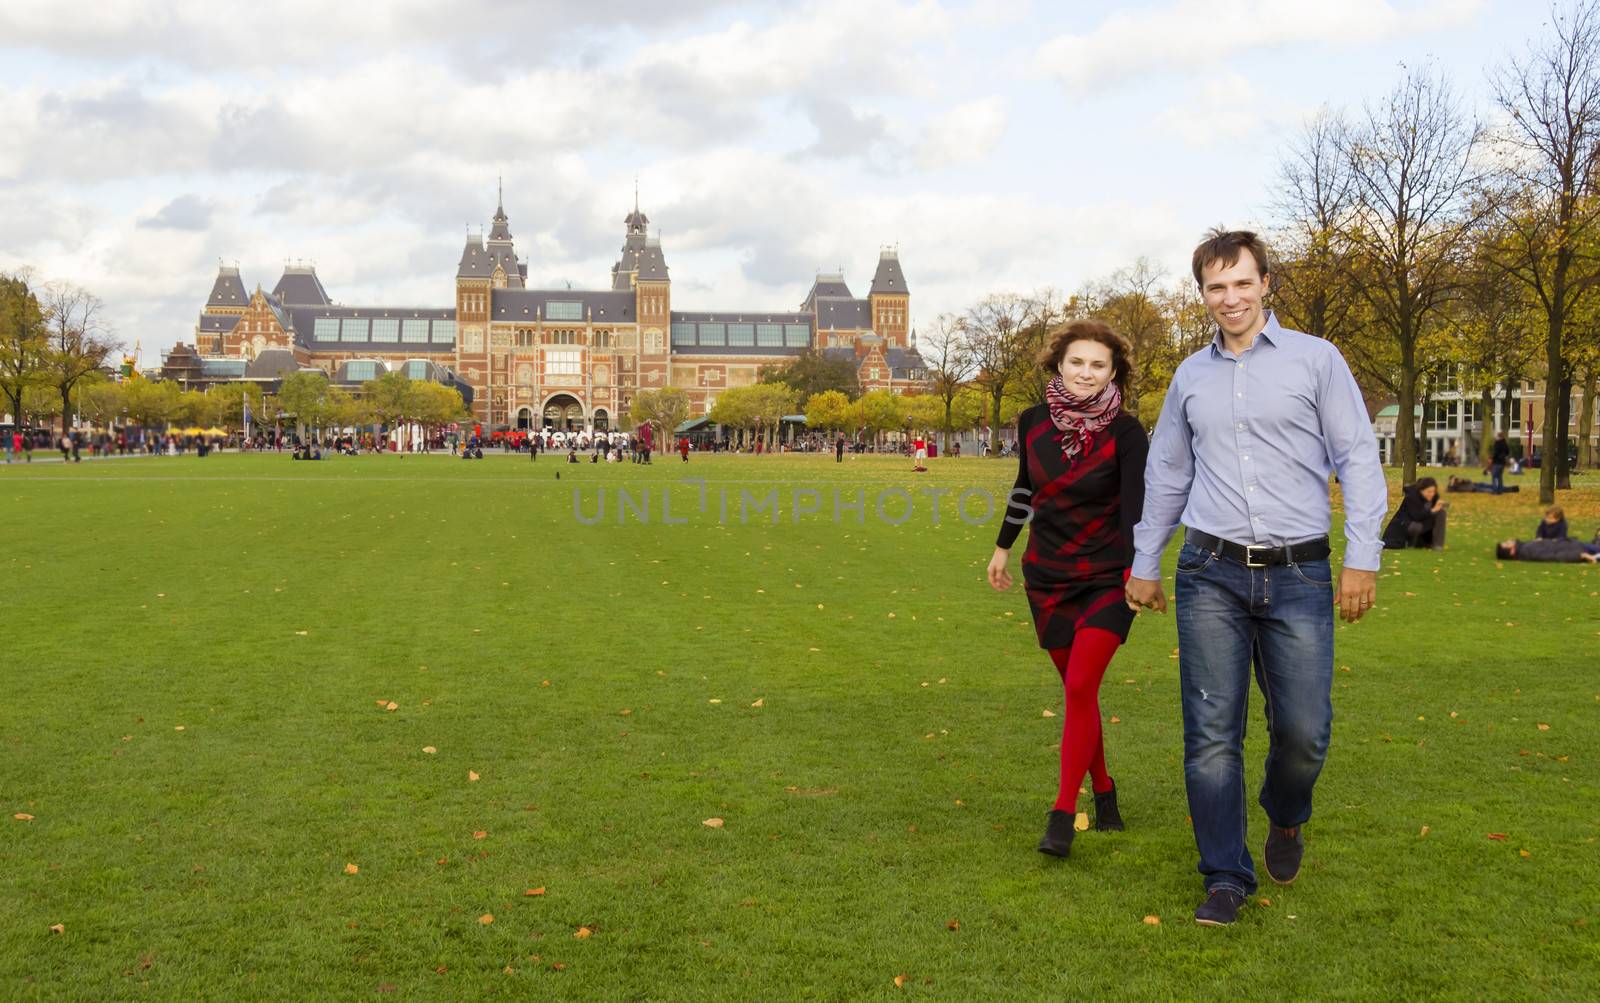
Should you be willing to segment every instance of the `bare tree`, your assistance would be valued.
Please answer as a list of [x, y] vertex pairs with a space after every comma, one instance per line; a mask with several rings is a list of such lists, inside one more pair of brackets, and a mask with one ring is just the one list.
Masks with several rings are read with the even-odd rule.
[[71, 423], [73, 414], [72, 398], [73, 390], [82, 378], [100, 368], [116, 347], [101, 319], [102, 306], [98, 298], [82, 288], [67, 282], [52, 282], [45, 287], [43, 302], [47, 313], [48, 341], [46, 367], [52, 384], [61, 395], [63, 433]]
[[931, 333], [918, 341], [922, 357], [927, 364], [933, 393], [943, 404], [943, 427], [945, 456], [949, 453], [953, 428], [953, 410], [956, 396], [977, 372], [977, 365], [965, 340], [965, 327], [962, 319], [944, 313], [936, 318]]
[[1044, 400], [1045, 387], [1051, 377], [1033, 363], [1071, 312], [1072, 304], [1063, 298], [1060, 290], [1048, 286], [1036, 291], [1027, 298], [1026, 305], [1027, 310], [1020, 336], [1025, 343], [1019, 355], [1020, 370], [1011, 387], [1014, 399], [1019, 396], [1027, 407]]
[[[1410, 71], [1380, 103], [1367, 105], [1364, 120], [1344, 141], [1355, 197], [1340, 234], [1351, 249], [1351, 264], [1361, 280], [1356, 284], [1380, 335], [1377, 347], [1347, 341], [1344, 346], [1368, 373], [1386, 384], [1398, 398], [1397, 451], [1405, 483], [1414, 480], [1417, 464], [1414, 415], [1418, 377], [1422, 369], [1419, 348], [1437, 314], [1460, 282], [1459, 265], [1488, 203], [1472, 198], [1482, 188], [1476, 153], [1483, 132], [1477, 123], [1464, 116], [1447, 81], [1432, 68]], [[1382, 360], [1392, 350], [1392, 368]]]
[[1565, 403], [1570, 388], [1564, 357], [1567, 320], [1579, 300], [1600, 278], [1600, 256], [1596, 252], [1596, 229], [1600, 222], [1597, 170], [1600, 166], [1600, 7], [1592, 0], [1581, 0], [1566, 14], [1552, 7], [1549, 33], [1490, 75], [1495, 98], [1510, 120], [1501, 138], [1508, 156], [1506, 170], [1518, 194], [1503, 217], [1510, 232], [1497, 258], [1507, 272], [1530, 289], [1545, 314], [1545, 403], [1541, 435], [1547, 460], [1540, 468], [1540, 502], [1553, 503], [1557, 487], [1567, 488]]
[[[1116, 271], [1109, 278], [1086, 289], [1081, 298], [1088, 312], [1108, 324], [1128, 339], [1131, 347], [1129, 391], [1123, 407], [1136, 417], [1148, 410], [1146, 396], [1162, 395], [1179, 359], [1174, 357], [1173, 327], [1162, 303], [1167, 295], [1162, 271], [1146, 257], [1140, 257], [1132, 265]], [[1160, 411], [1158, 399], [1153, 410]]]
[[989, 395], [991, 406], [990, 442], [992, 455], [999, 454], [1002, 404], [1008, 386], [1015, 380], [1023, 362], [1028, 356], [1029, 342], [1023, 332], [1031, 310], [1028, 298], [1014, 294], [990, 294], [968, 310], [964, 319], [968, 346], [976, 372], [973, 380]]
[[1277, 260], [1271, 263], [1273, 306], [1286, 326], [1338, 343], [1349, 331], [1347, 324], [1356, 294], [1348, 270], [1349, 249], [1341, 232], [1350, 215], [1356, 195], [1354, 177], [1346, 150], [1350, 128], [1340, 114], [1325, 108], [1312, 117], [1289, 147], [1280, 169], [1274, 208], [1285, 224], [1274, 241]]

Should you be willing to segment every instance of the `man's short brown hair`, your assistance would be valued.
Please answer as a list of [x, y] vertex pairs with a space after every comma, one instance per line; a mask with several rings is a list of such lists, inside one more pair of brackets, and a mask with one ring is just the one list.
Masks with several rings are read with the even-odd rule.
[[1220, 261], [1225, 268], [1236, 265], [1242, 251], [1248, 251], [1257, 264], [1260, 275], [1265, 278], [1270, 270], [1268, 248], [1256, 232], [1241, 230], [1228, 230], [1218, 227], [1209, 231], [1193, 253], [1192, 264], [1194, 278], [1198, 286], [1203, 286], [1202, 272], [1207, 267]]

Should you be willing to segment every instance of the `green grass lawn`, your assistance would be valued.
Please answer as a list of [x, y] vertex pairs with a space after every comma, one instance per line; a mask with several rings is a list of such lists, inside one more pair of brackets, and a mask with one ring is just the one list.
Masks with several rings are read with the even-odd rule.
[[[1391, 998], [1596, 999], [1600, 989], [1600, 568], [1495, 562], [1491, 541], [1534, 531], [1537, 494], [1454, 496], [1449, 550], [1386, 554], [1375, 613], [1337, 631], [1334, 739], [1297, 884], [1265, 887], [1233, 929], [1199, 928], [1189, 918], [1202, 893], [1184, 802], [1173, 617], [1141, 616], [1102, 690], [1108, 750], [1129, 831], [1081, 834], [1065, 863], [1034, 852], [1056, 783], [1060, 687], [1034, 637], [1021, 587], [997, 595], [982, 582], [996, 527], [961, 520], [958, 492], [1009, 487], [1012, 462], [941, 459], [923, 476], [899, 458], [661, 457], [653, 467], [387, 456], [295, 464], [284, 456], [230, 456], [0, 468], [4, 645], [0, 652], [0, 998], [472, 998], [494, 992], [539, 999], [736, 999]], [[878, 521], [872, 499], [890, 488], [946, 488], [937, 526], [926, 494], [899, 526]], [[1574, 535], [1600, 527], [1600, 486], [1564, 496]], [[1253, 845], [1266, 831], [1253, 796], [1266, 746], [1256, 701], [1248, 757]], [[739, 493], [777, 488], [783, 517], [739, 520]], [[616, 518], [616, 487], [652, 491], [650, 520]], [[833, 488], [866, 491], [865, 519], [833, 521]], [[790, 508], [804, 487], [819, 490], [820, 512], [793, 522]], [[706, 511], [683, 477], [705, 477]], [[663, 489], [680, 524], [660, 521]]]

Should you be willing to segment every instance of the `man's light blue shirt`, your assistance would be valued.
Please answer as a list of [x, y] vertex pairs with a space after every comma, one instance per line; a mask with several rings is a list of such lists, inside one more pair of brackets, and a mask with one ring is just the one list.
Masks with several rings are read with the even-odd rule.
[[1136, 527], [1132, 576], [1148, 580], [1160, 578], [1160, 557], [1177, 523], [1240, 544], [1282, 545], [1327, 535], [1331, 524], [1328, 474], [1337, 472], [1343, 492], [1346, 517], [1345, 567], [1375, 572], [1380, 566], [1382, 520], [1387, 508], [1387, 489], [1374, 433], [1359, 389], [1341, 353], [1328, 341], [1281, 327], [1270, 311], [1264, 328], [1249, 348], [1236, 356], [1226, 349], [1221, 335], [1180, 364], [1169, 387], [1148, 454], [1143, 519]]

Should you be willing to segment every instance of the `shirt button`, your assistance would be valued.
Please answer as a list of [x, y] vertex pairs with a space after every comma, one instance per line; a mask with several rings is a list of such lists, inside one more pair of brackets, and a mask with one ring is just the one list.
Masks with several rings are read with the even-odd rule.
[[1251, 484], [1253, 485], [1249, 485], [1248, 490], [1252, 492], [1256, 489], [1255, 485]]
[[1239, 392], [1235, 394], [1237, 397], [1241, 398], [1245, 395], [1241, 392]]
[[1241, 430], [1245, 428], [1245, 424], [1241, 422], [1237, 424], [1237, 428]]

